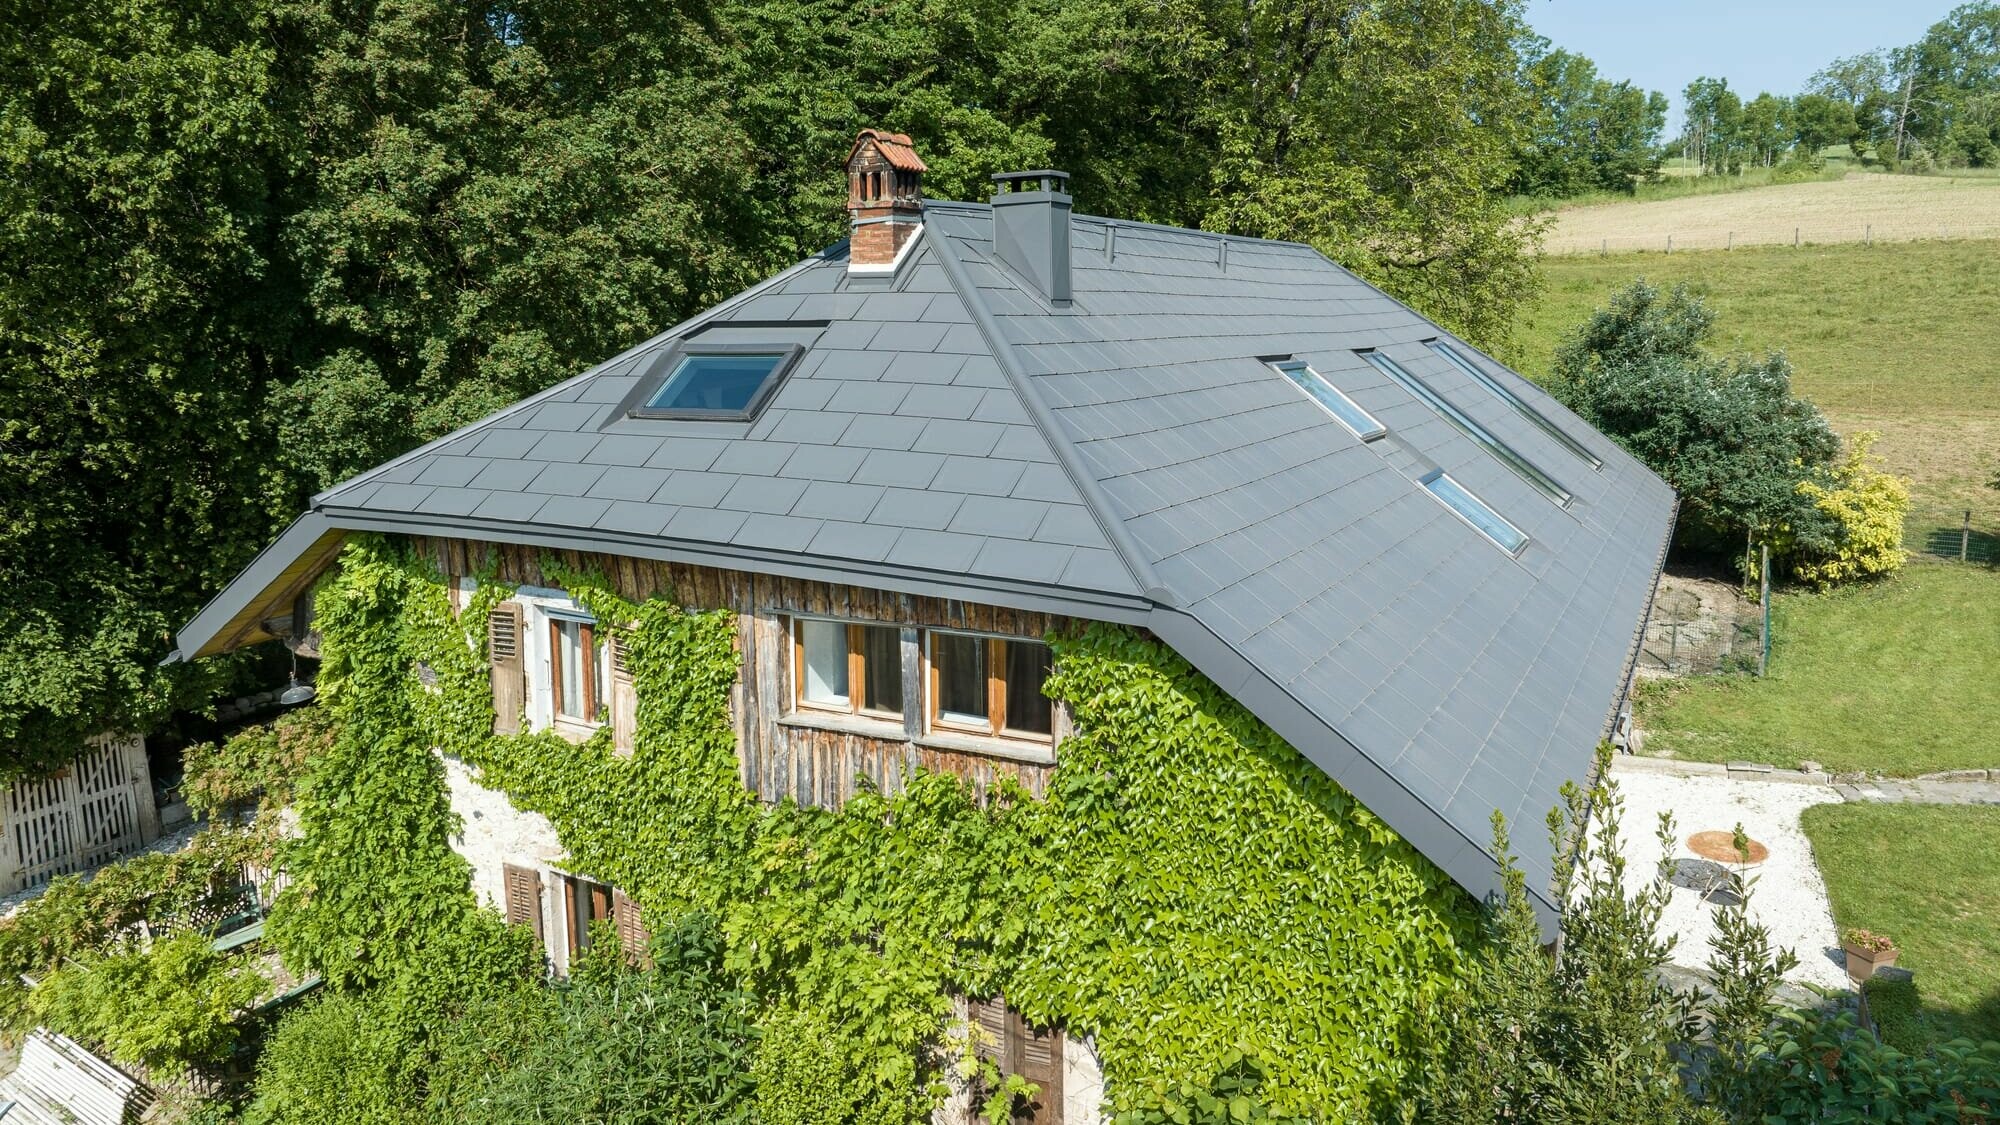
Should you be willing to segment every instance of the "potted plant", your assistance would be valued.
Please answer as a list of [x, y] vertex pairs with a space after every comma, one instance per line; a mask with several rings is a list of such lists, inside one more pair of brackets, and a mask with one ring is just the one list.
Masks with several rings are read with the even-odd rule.
[[1858, 984], [1871, 979], [1877, 969], [1894, 965], [1900, 952], [1890, 938], [1862, 928], [1852, 928], [1843, 933], [1843, 949], [1849, 974]]

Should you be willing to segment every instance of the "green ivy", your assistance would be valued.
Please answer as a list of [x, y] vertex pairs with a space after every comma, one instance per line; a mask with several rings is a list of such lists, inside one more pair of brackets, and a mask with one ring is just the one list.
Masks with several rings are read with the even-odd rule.
[[[1003, 781], [982, 798], [956, 777], [922, 774], [894, 797], [864, 791], [839, 811], [760, 805], [739, 781], [728, 703], [740, 664], [731, 612], [690, 612], [664, 596], [633, 605], [597, 575], [544, 568], [625, 644], [639, 699], [634, 755], [614, 754], [608, 730], [577, 746], [549, 732], [493, 736], [484, 612], [511, 591], [487, 577], [466, 611], [455, 615], [441, 577], [397, 543], [362, 539], [319, 596], [324, 701], [346, 721], [300, 793], [302, 898], [284, 933], [350, 982], [375, 978], [469, 898], [465, 863], [449, 851], [450, 819], [434, 747], [465, 762], [518, 807], [548, 816], [576, 869], [622, 887], [658, 926], [696, 910], [722, 918], [725, 965], [758, 1000], [769, 1024], [757, 1073], [781, 1073], [778, 1055], [836, 1044], [842, 1120], [897, 1123], [921, 1117], [942, 1093], [938, 1056], [953, 993], [1005, 996], [1031, 1019], [1095, 1037], [1115, 1110], [1156, 1108], [1160, 1091], [1217, 1089], [1254, 1070], [1261, 1112], [1345, 1118], [1388, 1104], [1413, 1063], [1420, 1015], [1456, 986], [1479, 925], [1475, 904], [1391, 830], [1168, 648], [1124, 628], [1096, 625], [1050, 639], [1057, 659], [1046, 692], [1069, 705], [1076, 723], [1042, 801]], [[809, 1120], [798, 1090], [759, 1089], [760, 1106]], [[364, 898], [344, 885], [367, 876], [377, 890]]]

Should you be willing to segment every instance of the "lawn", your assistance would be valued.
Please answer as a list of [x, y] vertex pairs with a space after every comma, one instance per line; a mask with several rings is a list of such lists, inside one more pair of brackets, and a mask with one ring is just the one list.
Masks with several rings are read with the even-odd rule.
[[1704, 289], [1719, 318], [1718, 345], [1728, 350], [1786, 350], [1797, 370], [1795, 389], [1818, 404], [1843, 433], [1873, 428], [1885, 435], [1877, 450], [1890, 468], [1916, 483], [1908, 545], [1956, 551], [1963, 511], [1974, 509], [1975, 544], [1991, 548], [2000, 532], [2000, 493], [1984, 486], [2000, 463], [2000, 242], [1938, 242], [1744, 250], [1719, 252], [1545, 258], [1546, 291], [1517, 315], [1513, 365], [1531, 375], [1546, 374], [1558, 342], [1617, 290], [1641, 275], [1661, 285], [1687, 281]]
[[1840, 928], [1862, 927], [1891, 936], [1903, 950], [1898, 963], [1915, 971], [1915, 982], [1924, 1000], [1923, 1028], [1934, 1042], [1960, 1037], [2000, 1041], [2000, 928], [1994, 924], [2000, 901], [2000, 807], [1867, 804], [1831, 804], [1806, 809], [1802, 822], [1828, 886], [1834, 918]]
[[1984, 566], [1920, 562], [1885, 582], [1822, 594], [1782, 593], [1773, 602], [1773, 654], [1767, 678], [1733, 676], [1647, 683], [1636, 696], [1636, 718], [1646, 734], [1646, 753], [1708, 762], [1757, 761], [1789, 769], [1808, 759], [1835, 771], [1871, 770], [1898, 777], [1951, 769], [2000, 767], [2000, 683], [2000, 575]]

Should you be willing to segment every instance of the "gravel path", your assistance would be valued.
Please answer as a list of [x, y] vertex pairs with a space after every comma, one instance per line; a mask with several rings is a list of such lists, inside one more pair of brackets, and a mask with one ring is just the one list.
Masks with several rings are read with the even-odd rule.
[[[1632, 872], [1649, 874], [1661, 856], [1655, 833], [1659, 812], [1671, 812], [1675, 821], [1673, 858], [1697, 859], [1686, 845], [1687, 838], [1703, 830], [1731, 830], [1739, 821], [1750, 836], [1770, 849], [1770, 859], [1750, 873], [1756, 880], [1751, 899], [1751, 915], [1768, 927], [1776, 944], [1794, 949], [1801, 963], [1786, 979], [1833, 988], [1848, 987], [1825, 886], [1799, 822], [1804, 808], [1843, 799], [1831, 785], [1752, 782], [1701, 776], [1686, 777], [1645, 770], [1620, 769], [1614, 760], [1614, 777], [1624, 798], [1622, 837]], [[1699, 969], [1708, 959], [1717, 908], [1692, 887], [1674, 886], [1662, 927], [1678, 937], [1673, 963]]]

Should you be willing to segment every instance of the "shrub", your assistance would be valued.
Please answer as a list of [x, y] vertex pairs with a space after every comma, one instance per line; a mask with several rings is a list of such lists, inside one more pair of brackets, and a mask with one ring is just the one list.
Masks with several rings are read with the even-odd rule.
[[244, 1114], [245, 1125], [321, 1125], [326, 1122], [387, 1123], [413, 1119], [406, 1061], [409, 1044], [381, 996], [330, 992], [285, 1015], [265, 1042], [257, 1067], [254, 1098]]
[[1907, 556], [1902, 544], [1910, 497], [1908, 481], [1880, 470], [1869, 453], [1879, 434], [1865, 431], [1852, 437], [1848, 457], [1822, 474], [1824, 479], [1807, 479], [1797, 487], [1830, 522], [1829, 534], [1815, 542], [1802, 541], [1791, 551], [1794, 575], [1821, 589], [1843, 582], [1881, 576], [1901, 568]]
[[190, 931], [142, 950], [130, 947], [84, 957], [55, 971], [28, 995], [28, 1008], [34, 1018], [70, 1038], [105, 1049], [118, 1061], [172, 1074], [224, 1060], [239, 1042], [238, 1016], [265, 994], [271, 983], [245, 961], [214, 952], [206, 935]]
[[269, 724], [243, 728], [220, 745], [199, 743], [184, 752], [184, 792], [190, 808], [198, 815], [215, 819], [242, 808], [262, 796], [266, 809], [289, 805], [296, 782], [304, 775], [309, 757], [327, 749], [335, 735], [334, 713], [329, 709], [312, 707], [290, 712]]
[[1224, 1054], [1222, 1071], [1204, 1087], [1183, 1083], [1155, 1083], [1139, 1096], [1140, 1105], [1117, 1116], [1113, 1125], [1291, 1125], [1306, 1125], [1308, 1118], [1286, 1116], [1273, 1111], [1263, 1100], [1260, 1089], [1267, 1075], [1263, 1067], [1237, 1050]]
[[752, 1068], [756, 1114], [760, 1125], [813, 1125], [834, 1120], [862, 1125], [889, 1125], [909, 1119], [908, 1100], [881, 1089], [875, 1080], [858, 1072], [855, 1053], [846, 1047], [843, 1036], [820, 1013], [790, 1004], [767, 1009], [759, 1022], [760, 1036]]
[[1975, 1045], [1963, 1039], [1910, 1055], [1861, 1031], [1853, 1011], [1781, 1011], [1758, 1065], [1768, 1070], [1771, 1093], [1752, 1120], [1796, 1122], [1896, 1122], [1900, 1125], [1963, 1124], [1991, 1121], [2000, 1109], [2000, 1044]]
[[1665, 478], [1682, 499], [1681, 546], [1721, 554], [1741, 549], [1747, 533], [1767, 537], [1784, 528], [1802, 541], [1828, 541], [1831, 521], [1798, 487], [1838, 453], [1838, 439], [1815, 407], [1791, 393], [1791, 366], [1781, 352], [1754, 358], [1713, 356], [1704, 346], [1714, 335], [1714, 314], [1684, 285], [1665, 293], [1641, 280], [1613, 296], [1609, 306], [1596, 312], [1558, 351], [1550, 389], [1563, 402]]

